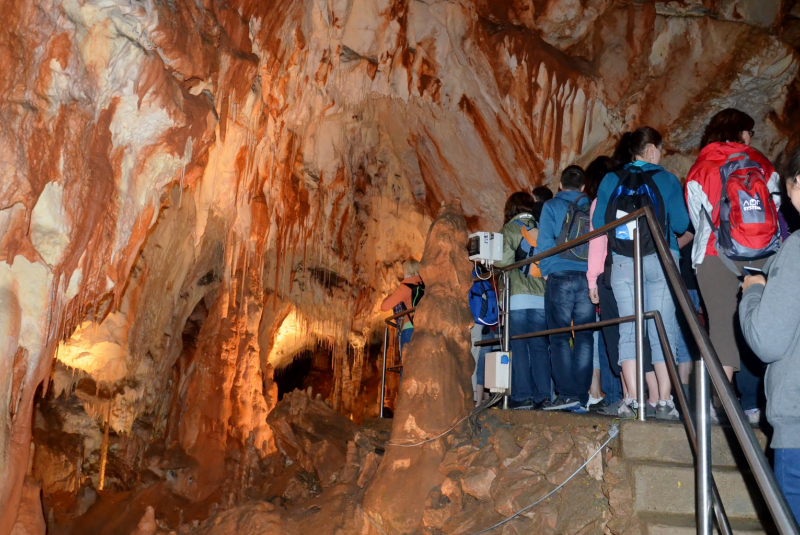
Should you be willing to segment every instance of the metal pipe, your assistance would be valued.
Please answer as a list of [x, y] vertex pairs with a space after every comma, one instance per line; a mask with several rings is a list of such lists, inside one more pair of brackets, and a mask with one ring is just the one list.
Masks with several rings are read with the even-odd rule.
[[[680, 385], [680, 379], [678, 370], [661, 315], [659, 311], [653, 311], [647, 314], [652, 314], [658, 333], [660, 343], [673, 384]], [[712, 503], [716, 520], [722, 535], [732, 535], [732, 530], [720, 496], [712, 474], [710, 474], [709, 481]], [[684, 422], [693, 452], [697, 455], [698, 449], [696, 431], [688, 400], [682, 388], [678, 387], [675, 391], [684, 417]]]
[[[771, 514], [778, 530], [782, 534], [800, 534], [800, 528], [783, 494], [778, 486], [773, 472], [747, 420], [710, 340], [691, 301], [665, 238], [661, 232], [651, 232], [652, 236], [668, 279], [689, 326], [693, 336], [698, 343], [703, 361], [727, 416]], [[645, 207], [645, 212], [650, 228], [658, 228], [658, 223], [651, 207]]]
[[639, 225], [642, 220], [638, 220], [633, 232], [634, 258], [633, 257], [634, 280], [635, 333], [636, 369], [636, 384], [638, 404], [637, 419], [643, 423], [646, 419], [645, 376], [644, 365], [644, 320], [643, 285], [643, 263], [640, 230]]
[[499, 271], [505, 272], [510, 271], [555, 255], [583, 244], [601, 235], [607, 234], [611, 230], [635, 220], [637, 220], [644, 215], [643, 209], [639, 209], [613, 222], [573, 240], [568, 241], [563, 244], [559, 245], [521, 261], [499, 268]]
[[697, 442], [696, 491], [696, 511], [697, 535], [711, 535], [712, 529], [712, 521], [710, 505], [710, 492], [709, 483], [711, 475], [711, 460], [709, 416], [709, 386], [704, 361], [701, 359], [696, 362], [696, 388]]
[[387, 358], [389, 335], [389, 327], [388, 324], [385, 328], [383, 346], [383, 355], [382, 376], [381, 380], [380, 403], [380, 418], [384, 418], [385, 392], [385, 383], [387, 364]]
[[510, 351], [510, 298], [511, 294], [510, 287], [510, 278], [509, 271], [505, 271], [503, 274], [503, 330], [502, 351], [509, 353], [509, 367], [511, 376], [509, 382], [509, 395], [504, 396], [503, 405], [504, 410], [508, 410], [508, 405], [513, 375], [513, 355]]
[[508, 272], [503, 272], [503, 279], [503, 336], [501, 349], [505, 352], [510, 351], [510, 277]]

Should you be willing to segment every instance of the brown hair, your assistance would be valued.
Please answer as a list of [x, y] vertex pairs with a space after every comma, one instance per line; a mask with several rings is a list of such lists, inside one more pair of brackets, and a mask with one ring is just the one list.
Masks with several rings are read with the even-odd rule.
[[701, 149], [712, 143], [719, 142], [742, 142], [741, 133], [745, 131], [752, 131], [755, 123], [753, 118], [747, 114], [739, 110], [733, 108], [729, 108], [721, 111], [714, 115], [706, 127], [701, 142]]
[[514, 193], [507, 199], [504, 210], [505, 216], [504, 224], [509, 222], [516, 216], [523, 213], [532, 214], [533, 212], [535, 202], [533, 196], [526, 191], [521, 191]]
[[635, 157], [643, 154], [647, 145], [652, 144], [656, 147], [662, 147], [663, 139], [658, 131], [648, 126], [643, 126], [632, 132], [625, 133], [620, 140], [614, 152], [613, 158], [614, 162], [614, 167], [621, 167], [633, 161]]
[[584, 192], [590, 199], [595, 200], [599, 186], [604, 177], [613, 169], [613, 163], [611, 158], [607, 156], [599, 156], [589, 164], [585, 171], [586, 181]]

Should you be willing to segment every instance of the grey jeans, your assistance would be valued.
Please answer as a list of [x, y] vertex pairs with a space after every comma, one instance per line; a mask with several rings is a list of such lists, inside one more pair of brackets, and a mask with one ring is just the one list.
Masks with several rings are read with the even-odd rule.
[[[676, 343], [679, 332], [675, 306], [665, 274], [658, 256], [654, 254], [643, 257], [644, 296], [643, 296], [645, 312], [656, 310], [660, 311], [672, 353], [676, 355]], [[618, 306], [620, 318], [635, 314], [634, 301], [634, 279], [633, 258], [615, 255], [613, 261], [611, 284]], [[635, 324], [632, 322], [619, 324], [619, 362], [634, 360], [636, 356], [635, 343]], [[647, 335], [651, 346], [653, 363], [664, 363], [664, 357], [654, 320], [648, 320], [646, 324]], [[678, 256], [675, 251], [670, 251], [677, 264]]]

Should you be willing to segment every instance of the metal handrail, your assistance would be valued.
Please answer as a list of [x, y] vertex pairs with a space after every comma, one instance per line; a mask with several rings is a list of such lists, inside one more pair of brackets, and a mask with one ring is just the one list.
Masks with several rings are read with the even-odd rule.
[[[708, 493], [701, 497], [701, 491], [707, 491], [708, 480], [702, 481], [702, 473], [710, 474], [710, 434], [708, 422], [710, 396], [705, 395], [707, 380], [705, 372], [706, 368], [737, 438], [778, 529], [781, 534], [799, 534], [800, 529], [762, 450], [742, 409], [707, 333], [704, 329], [676, 265], [669, 251], [669, 245], [661, 232], [651, 232], [652, 236], [669, 281], [688, 323], [693, 336], [700, 349], [701, 357], [697, 364], [697, 383], [699, 387], [697, 394], [698, 489], [697, 496], [698, 503], [703, 509], [698, 508], [698, 533], [711, 534], [708, 510]], [[645, 207], [645, 217], [651, 228], [658, 228], [658, 222], [650, 207]]]
[[[696, 478], [697, 532], [701, 535], [710, 535], [712, 531], [712, 507], [723, 533], [730, 533], [730, 526], [711, 473], [708, 375], [716, 389], [729, 420], [779, 532], [784, 535], [800, 534], [800, 529], [743, 411], [691, 300], [663, 233], [657, 231], [650, 233], [670, 284], [701, 353], [701, 359], [696, 362], [697, 402], [697, 427], [691, 419], [684, 393], [680, 387], [676, 388], [679, 403], [684, 409], [686, 428], [697, 456]], [[641, 243], [638, 230], [640, 219], [644, 218], [651, 229], [660, 229], [651, 207], [647, 206], [580, 237], [518, 262], [492, 270], [501, 273], [507, 290], [509, 272], [583, 244], [620, 226], [636, 220], [638, 225], [634, 231], [634, 278], [636, 315], [618, 319], [620, 323], [633, 320], [636, 324], [637, 390], [640, 409], [640, 419], [644, 420], [644, 371], [642, 353], [644, 340], [643, 331], [645, 318], [655, 320], [671, 379], [676, 385], [680, 384], [661, 316], [658, 311], [644, 313], [643, 308], [643, 288]], [[490, 345], [500, 340], [503, 351], [507, 351], [511, 339], [592, 329], [611, 324], [612, 320], [510, 337], [508, 326], [510, 311], [510, 290], [504, 291], [503, 323], [503, 339], [475, 342], [476, 346]], [[390, 316], [387, 320], [384, 342], [384, 377], [389, 325]]]

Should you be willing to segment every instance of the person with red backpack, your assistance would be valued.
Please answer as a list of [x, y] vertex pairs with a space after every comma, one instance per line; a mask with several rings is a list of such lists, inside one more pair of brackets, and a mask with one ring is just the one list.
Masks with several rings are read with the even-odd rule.
[[[769, 160], [750, 145], [754, 124], [752, 117], [736, 109], [725, 109], [714, 116], [705, 129], [698, 158], [687, 176], [685, 196], [690, 216], [696, 231], [692, 253], [692, 263], [696, 270], [698, 284], [705, 303], [711, 340], [730, 381], [735, 372], [739, 372], [737, 380], [742, 406], [752, 423], [758, 423], [760, 416], [757, 400], [759, 377], [764, 369], [743, 341], [737, 313], [740, 281], [743, 266], [763, 267], [767, 258], [776, 252], [780, 244], [778, 211], [773, 194], [779, 191], [779, 178]], [[716, 420], [716, 410], [712, 407], [712, 418]]]

